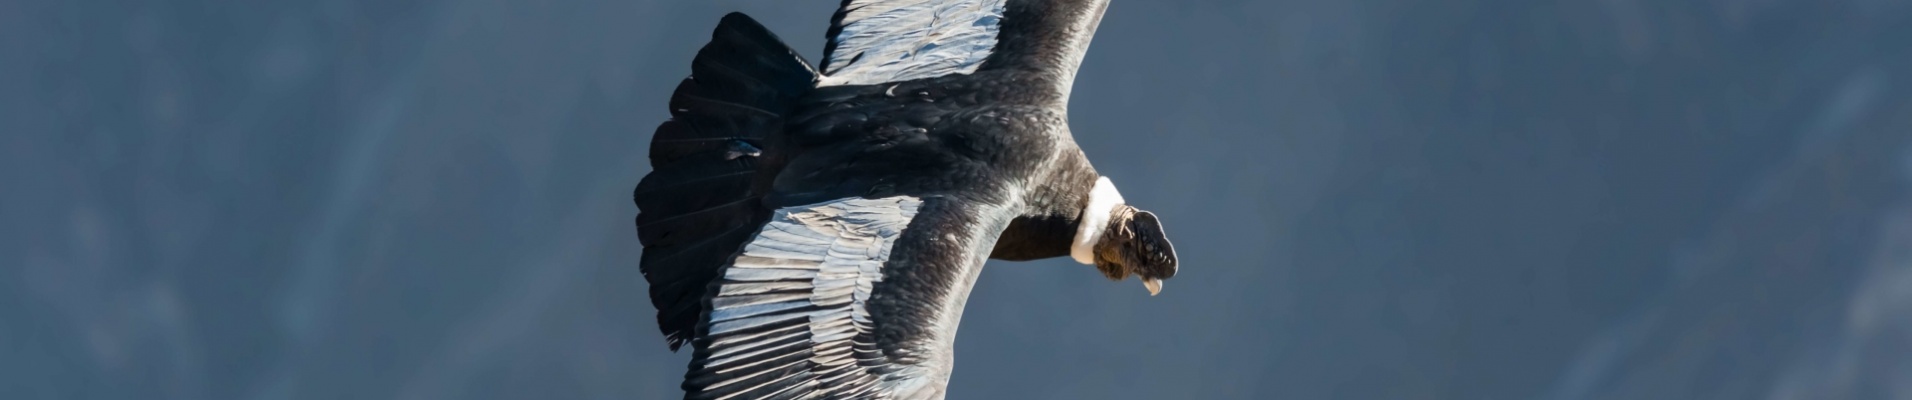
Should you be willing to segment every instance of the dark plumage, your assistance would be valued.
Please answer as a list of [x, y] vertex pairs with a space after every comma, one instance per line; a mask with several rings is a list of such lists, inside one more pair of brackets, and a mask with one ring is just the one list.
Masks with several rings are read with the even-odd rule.
[[950, 346], [968, 293], [987, 258], [1026, 260], [1071, 255], [1115, 279], [1139, 274], [1153, 291], [1176, 270], [1174, 253], [1154, 215], [1128, 207], [1086, 160], [1067, 128], [1068, 86], [1107, 0], [850, 0], [834, 18], [825, 76], [763, 28], [740, 13], [726, 16], [693, 62], [692, 74], [672, 96], [670, 120], [659, 127], [651, 148], [653, 170], [634, 191], [645, 273], [661, 327], [674, 350], [688, 340], [695, 351], [684, 386], [687, 398], [940, 398], [950, 370]]
[[[727, 261], [774, 209], [759, 201], [768, 190], [768, 178], [775, 175], [777, 165], [765, 162], [782, 158], [774, 152], [757, 157], [726, 158], [727, 152], [739, 142], [765, 149], [782, 136], [784, 114], [811, 86], [816, 73], [772, 34], [741, 13], [726, 16], [692, 64], [692, 77], [681, 82], [670, 100], [671, 120], [660, 125], [652, 139], [650, 154], [653, 170], [635, 189], [632, 197], [641, 211], [636, 220], [640, 241], [645, 247], [641, 268], [651, 286], [651, 300], [659, 308], [658, 321], [673, 350], [692, 338], [707, 286], [715, 277], [719, 266]], [[789, 59], [778, 59], [765, 56], [779, 54]]]

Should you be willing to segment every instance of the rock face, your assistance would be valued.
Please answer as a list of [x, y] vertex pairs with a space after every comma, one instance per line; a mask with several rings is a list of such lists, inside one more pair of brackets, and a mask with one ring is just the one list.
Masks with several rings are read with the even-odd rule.
[[[1906, 360], [1912, 353], [1912, 195], [1912, 136], [1893, 132], [1894, 127], [1912, 123], [1912, 101], [1897, 98], [1884, 105], [1833, 101], [1822, 113], [1832, 131], [1817, 131], [1765, 175], [1671, 264], [1669, 284], [1632, 314], [1591, 341], [1552, 398], [1754, 398], [1795, 399], [1912, 397], [1912, 363]], [[1864, 117], [1833, 106], [1867, 107]], [[1851, 85], [1845, 90], [1870, 90]]]

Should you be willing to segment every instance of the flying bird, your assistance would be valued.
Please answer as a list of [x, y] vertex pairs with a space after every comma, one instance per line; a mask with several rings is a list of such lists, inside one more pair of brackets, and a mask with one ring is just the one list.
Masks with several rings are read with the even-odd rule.
[[694, 352], [682, 386], [688, 399], [942, 399], [952, 370], [954, 337], [967, 299], [986, 259], [1029, 260], [1068, 256], [1117, 281], [1135, 275], [1153, 296], [1177, 270], [1176, 256], [1156, 215], [1127, 205], [1110, 179], [1097, 173], [1076, 143], [1066, 113], [1072, 82], [1109, 0], [846, 0], [832, 18], [824, 60], [815, 67], [762, 26], [739, 12], [724, 16], [669, 101], [670, 116], [653, 134], [649, 155], [653, 169], [634, 189], [642, 266], [660, 327], [673, 351], [689, 342]]

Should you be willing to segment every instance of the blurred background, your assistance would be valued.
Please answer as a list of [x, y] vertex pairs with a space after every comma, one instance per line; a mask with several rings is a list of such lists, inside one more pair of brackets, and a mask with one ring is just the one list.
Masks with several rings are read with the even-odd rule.
[[[989, 264], [965, 314], [951, 399], [1912, 399], [1912, 38], [1912, 2], [1899, 0], [1271, 1], [1115, 0], [1076, 84], [1071, 123], [1082, 146], [1133, 203], [1158, 212], [1174, 235], [1184, 271], [1153, 299], [1134, 281], [1114, 283], [1069, 260]], [[673, 399], [689, 354], [667, 352], [639, 274], [630, 190], [646, 171], [647, 136], [666, 117], [665, 102], [723, 12], [748, 12], [815, 61], [836, 1], [436, 0], [220, 1], [0, 0], [0, 315], [0, 399]]]

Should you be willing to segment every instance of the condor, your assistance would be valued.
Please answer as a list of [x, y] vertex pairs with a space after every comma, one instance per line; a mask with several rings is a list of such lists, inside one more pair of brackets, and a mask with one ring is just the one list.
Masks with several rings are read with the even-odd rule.
[[1093, 168], [1068, 129], [1066, 108], [1073, 79], [1108, 0], [849, 0], [834, 14], [824, 61], [818, 69], [742, 13], [725, 15], [670, 100], [671, 119], [656, 129], [650, 147], [651, 172], [634, 189], [643, 271], [660, 326], [673, 350], [689, 342], [694, 352], [683, 385], [687, 399], [942, 399], [952, 369], [954, 336], [967, 298], [986, 259], [1027, 260], [1068, 256], [1116, 280], [1135, 275], [1153, 296], [1177, 270], [1176, 256], [1155, 215], [1126, 205], [1113, 184]]

